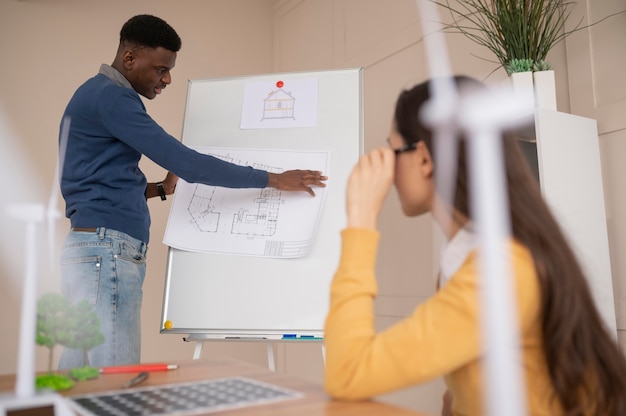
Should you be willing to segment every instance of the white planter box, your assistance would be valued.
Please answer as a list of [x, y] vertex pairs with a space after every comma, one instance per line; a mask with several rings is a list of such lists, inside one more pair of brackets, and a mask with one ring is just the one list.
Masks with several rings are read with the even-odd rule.
[[510, 74], [510, 78], [513, 91], [516, 95], [518, 95], [524, 99], [529, 100], [533, 97], [534, 93], [533, 82], [533, 74], [530, 70], [525, 72], [518, 72]]
[[543, 108], [555, 111], [557, 110], [555, 79], [555, 75], [554, 70], [548, 70], [544, 71], [537, 71], [533, 73], [533, 79], [535, 102], [536, 107]]

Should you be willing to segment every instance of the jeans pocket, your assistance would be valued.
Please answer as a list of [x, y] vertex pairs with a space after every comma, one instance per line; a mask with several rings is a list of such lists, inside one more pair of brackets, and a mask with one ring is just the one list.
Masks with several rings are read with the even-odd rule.
[[61, 266], [63, 278], [62, 283], [62, 291], [73, 303], [83, 299], [87, 299], [91, 305], [95, 305], [98, 298], [99, 283], [102, 264], [102, 260], [101, 256], [88, 256], [84, 257], [63, 258], [61, 261]]
[[136, 264], [141, 264], [145, 263], [146, 259], [144, 255], [132, 244], [123, 240], [120, 244], [120, 257], [125, 260], [130, 261]]

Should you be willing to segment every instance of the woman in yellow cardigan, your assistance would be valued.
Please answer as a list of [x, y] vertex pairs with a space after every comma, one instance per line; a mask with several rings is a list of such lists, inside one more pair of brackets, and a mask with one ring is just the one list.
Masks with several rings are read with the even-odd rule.
[[[347, 194], [347, 228], [343, 230], [341, 259], [331, 287], [331, 303], [325, 329], [327, 358], [325, 388], [332, 397], [355, 400], [367, 398], [443, 376], [448, 387], [443, 413], [458, 416], [483, 415], [483, 350], [480, 343], [479, 294], [481, 280], [477, 270], [476, 250], [470, 213], [464, 143], [461, 139], [454, 206], [445, 208], [435, 189], [433, 150], [431, 132], [418, 118], [420, 108], [429, 99], [428, 82], [401, 93], [397, 102], [387, 147], [377, 149], [361, 157], [349, 178]], [[512, 228], [510, 249], [519, 324], [521, 369], [525, 381], [527, 408], [531, 415], [626, 415], [626, 361], [613, 339], [604, 328], [582, 271], [564, 236], [541, 196], [539, 188], [514, 140], [504, 134], [503, 141]], [[375, 261], [378, 241], [377, 220], [382, 205], [393, 183], [396, 187], [404, 214], [411, 217], [429, 213], [442, 226], [448, 241], [442, 253], [441, 276], [437, 293], [416, 308], [413, 314], [384, 331], [377, 334], [374, 327], [373, 301], [376, 295]], [[458, 87], [483, 87], [480, 83], [465, 77], [454, 77]]]

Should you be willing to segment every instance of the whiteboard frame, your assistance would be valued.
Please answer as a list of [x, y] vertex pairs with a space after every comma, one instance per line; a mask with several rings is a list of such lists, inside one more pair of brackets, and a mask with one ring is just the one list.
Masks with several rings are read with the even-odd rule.
[[[312, 249], [307, 256], [294, 259], [275, 259], [182, 251], [169, 247], [168, 252], [160, 332], [166, 334], [189, 334], [190, 338], [215, 339], [281, 339], [284, 334], [323, 337], [323, 327], [328, 308], [331, 281], [338, 264], [340, 249], [340, 232], [345, 226], [345, 188], [349, 174], [364, 149], [363, 67], [322, 71], [276, 73], [189, 81], [183, 127], [182, 142], [189, 146], [201, 146], [296, 150], [331, 151], [325, 199]], [[275, 82], [282, 79], [288, 89], [289, 80], [314, 78], [318, 80], [318, 110], [316, 126], [282, 129], [241, 130], [240, 123], [245, 85], [249, 82]], [[165, 329], [165, 321], [172, 321], [172, 329]]]

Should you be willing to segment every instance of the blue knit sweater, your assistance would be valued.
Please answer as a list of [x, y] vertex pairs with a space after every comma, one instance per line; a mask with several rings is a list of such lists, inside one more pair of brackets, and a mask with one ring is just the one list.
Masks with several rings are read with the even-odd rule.
[[150, 217], [146, 200], [144, 196], [147, 180], [137, 164], [143, 154], [165, 169], [174, 173], [188, 182], [235, 188], [264, 188], [268, 182], [268, 174], [264, 171], [232, 164], [210, 156], [199, 153], [187, 147], [166, 132], [148, 115], [140, 97], [132, 88], [126, 88], [101, 73], [81, 85], [68, 104], [64, 116], [70, 116], [71, 122], [61, 181], [61, 190], [66, 203], [66, 216], [70, 219], [72, 227], [105, 227], [120, 231], [145, 242], [149, 241]]

